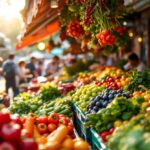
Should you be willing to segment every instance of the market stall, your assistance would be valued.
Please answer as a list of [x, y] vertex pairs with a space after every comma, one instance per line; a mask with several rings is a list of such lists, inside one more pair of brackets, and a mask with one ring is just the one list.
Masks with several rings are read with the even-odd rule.
[[[53, 74], [49, 74], [44, 77], [36, 77], [31, 80], [28, 87], [11, 101], [10, 106], [7, 108], [1, 104], [0, 119], [0, 149], [25, 150], [116, 150], [149, 150], [150, 144], [149, 138], [150, 136], [150, 70], [146, 69], [142, 71], [137, 71], [136, 67], [133, 69], [125, 70], [119, 63], [123, 58], [123, 54], [130, 38], [128, 33], [127, 26], [123, 25], [124, 17], [129, 12], [123, 0], [115, 0], [111, 1], [103, 0], [70, 0], [58, 1], [35, 0], [33, 1], [27, 1], [23, 13], [25, 25], [25, 30], [22, 34], [20, 41], [17, 46], [18, 49], [28, 46], [40, 41], [48, 36], [59, 30], [61, 40], [69, 39], [71, 44], [70, 52], [76, 55], [74, 58], [70, 58], [70, 63], [66, 64], [62, 63], [61, 69], [57, 72]], [[117, 58], [117, 62], [115, 66], [109, 66], [103, 63], [97, 65], [95, 59], [100, 55], [102, 60], [114, 53]], [[88, 58], [87, 53], [92, 53], [93, 59]], [[55, 45], [50, 39], [48, 44]], [[83, 55], [80, 59], [77, 54]]]

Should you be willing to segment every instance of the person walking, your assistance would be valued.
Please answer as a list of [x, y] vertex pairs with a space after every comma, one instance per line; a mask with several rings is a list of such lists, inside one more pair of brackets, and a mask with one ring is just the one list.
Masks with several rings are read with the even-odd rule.
[[36, 70], [36, 65], [35, 67], [36, 59], [36, 58], [32, 56], [29, 63], [26, 65], [26, 67], [29, 71], [28, 75], [29, 74], [32, 75], [32, 78], [27, 78], [28, 82], [33, 78], [38, 76]]
[[12, 88], [13, 92], [14, 96], [13, 94], [14, 97], [18, 95], [19, 93], [19, 89], [16, 84], [16, 77], [18, 73], [18, 67], [16, 63], [14, 61], [15, 56], [14, 54], [10, 54], [7, 60], [5, 61], [4, 62], [2, 66], [3, 70], [3, 74], [6, 81], [5, 85], [6, 87], [6, 93], [8, 93], [9, 88]]

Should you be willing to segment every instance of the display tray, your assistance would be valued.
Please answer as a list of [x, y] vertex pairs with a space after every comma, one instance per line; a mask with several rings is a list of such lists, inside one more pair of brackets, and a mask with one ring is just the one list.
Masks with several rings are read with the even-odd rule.
[[91, 150], [108, 150], [108, 149], [105, 144], [102, 140], [98, 133], [93, 129], [92, 128], [90, 129], [91, 128], [86, 128], [84, 124], [85, 124], [86, 121], [86, 117], [85, 116], [75, 104], [70, 104], [72, 105], [73, 115], [73, 120], [76, 131], [78, 135], [88, 142], [91, 146]]

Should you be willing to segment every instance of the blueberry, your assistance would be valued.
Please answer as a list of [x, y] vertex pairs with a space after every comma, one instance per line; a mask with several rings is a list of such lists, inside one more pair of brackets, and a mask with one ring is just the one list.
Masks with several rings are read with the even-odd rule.
[[99, 109], [96, 105], [93, 109], [93, 110], [97, 112]]
[[131, 96], [127, 93], [123, 93], [123, 97], [124, 96], [128, 98]]
[[94, 101], [98, 102], [100, 99], [100, 98], [101, 97], [97, 96]]
[[106, 107], [108, 103], [109, 102], [105, 101], [102, 103], [103, 107]]
[[115, 95], [117, 96], [115, 97], [119, 97], [123, 95], [119, 93]]
[[108, 100], [108, 96], [106, 95], [104, 95], [103, 98], [104, 100]]
[[109, 97], [109, 100], [114, 98], [114, 95], [113, 94], [109, 94], [108, 99]]
[[96, 103], [96, 106], [101, 107], [102, 107], [102, 101], [100, 101]]

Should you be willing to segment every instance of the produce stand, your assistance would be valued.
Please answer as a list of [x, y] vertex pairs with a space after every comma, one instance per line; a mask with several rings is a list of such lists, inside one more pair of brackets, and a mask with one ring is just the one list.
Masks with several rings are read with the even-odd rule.
[[[26, 6], [22, 13], [25, 24], [25, 28], [20, 40], [16, 47], [17, 51], [29, 45], [30, 46], [48, 37], [57, 32], [60, 34], [60, 41], [62, 42], [66, 39], [70, 42], [71, 46], [68, 51], [73, 54], [91, 54], [95, 58], [100, 55], [100, 59], [104, 59], [114, 53], [117, 58], [116, 66], [110, 66], [106, 63], [101, 66], [94, 61], [81, 59], [71, 64], [64, 64], [61, 71], [55, 73], [45, 78], [41, 77], [41, 84], [37, 78], [33, 79], [19, 95], [13, 99], [8, 109], [3, 106], [0, 107], [0, 133], [2, 132], [0, 144], [0, 150], [1, 150], [1, 143], [10, 145], [13, 150], [109, 150], [149, 150], [150, 146], [150, 80], [150, 70], [138, 71], [133, 69], [126, 71], [119, 66], [123, 58], [123, 54], [130, 39], [128, 31], [128, 26], [124, 25], [124, 17], [129, 12], [123, 0], [63, 0], [51, 1], [45, 0], [31, 1], [27, 0]], [[47, 50], [49, 51], [56, 46], [50, 39], [47, 44]], [[11, 129], [16, 132], [9, 134], [6, 129]]]

